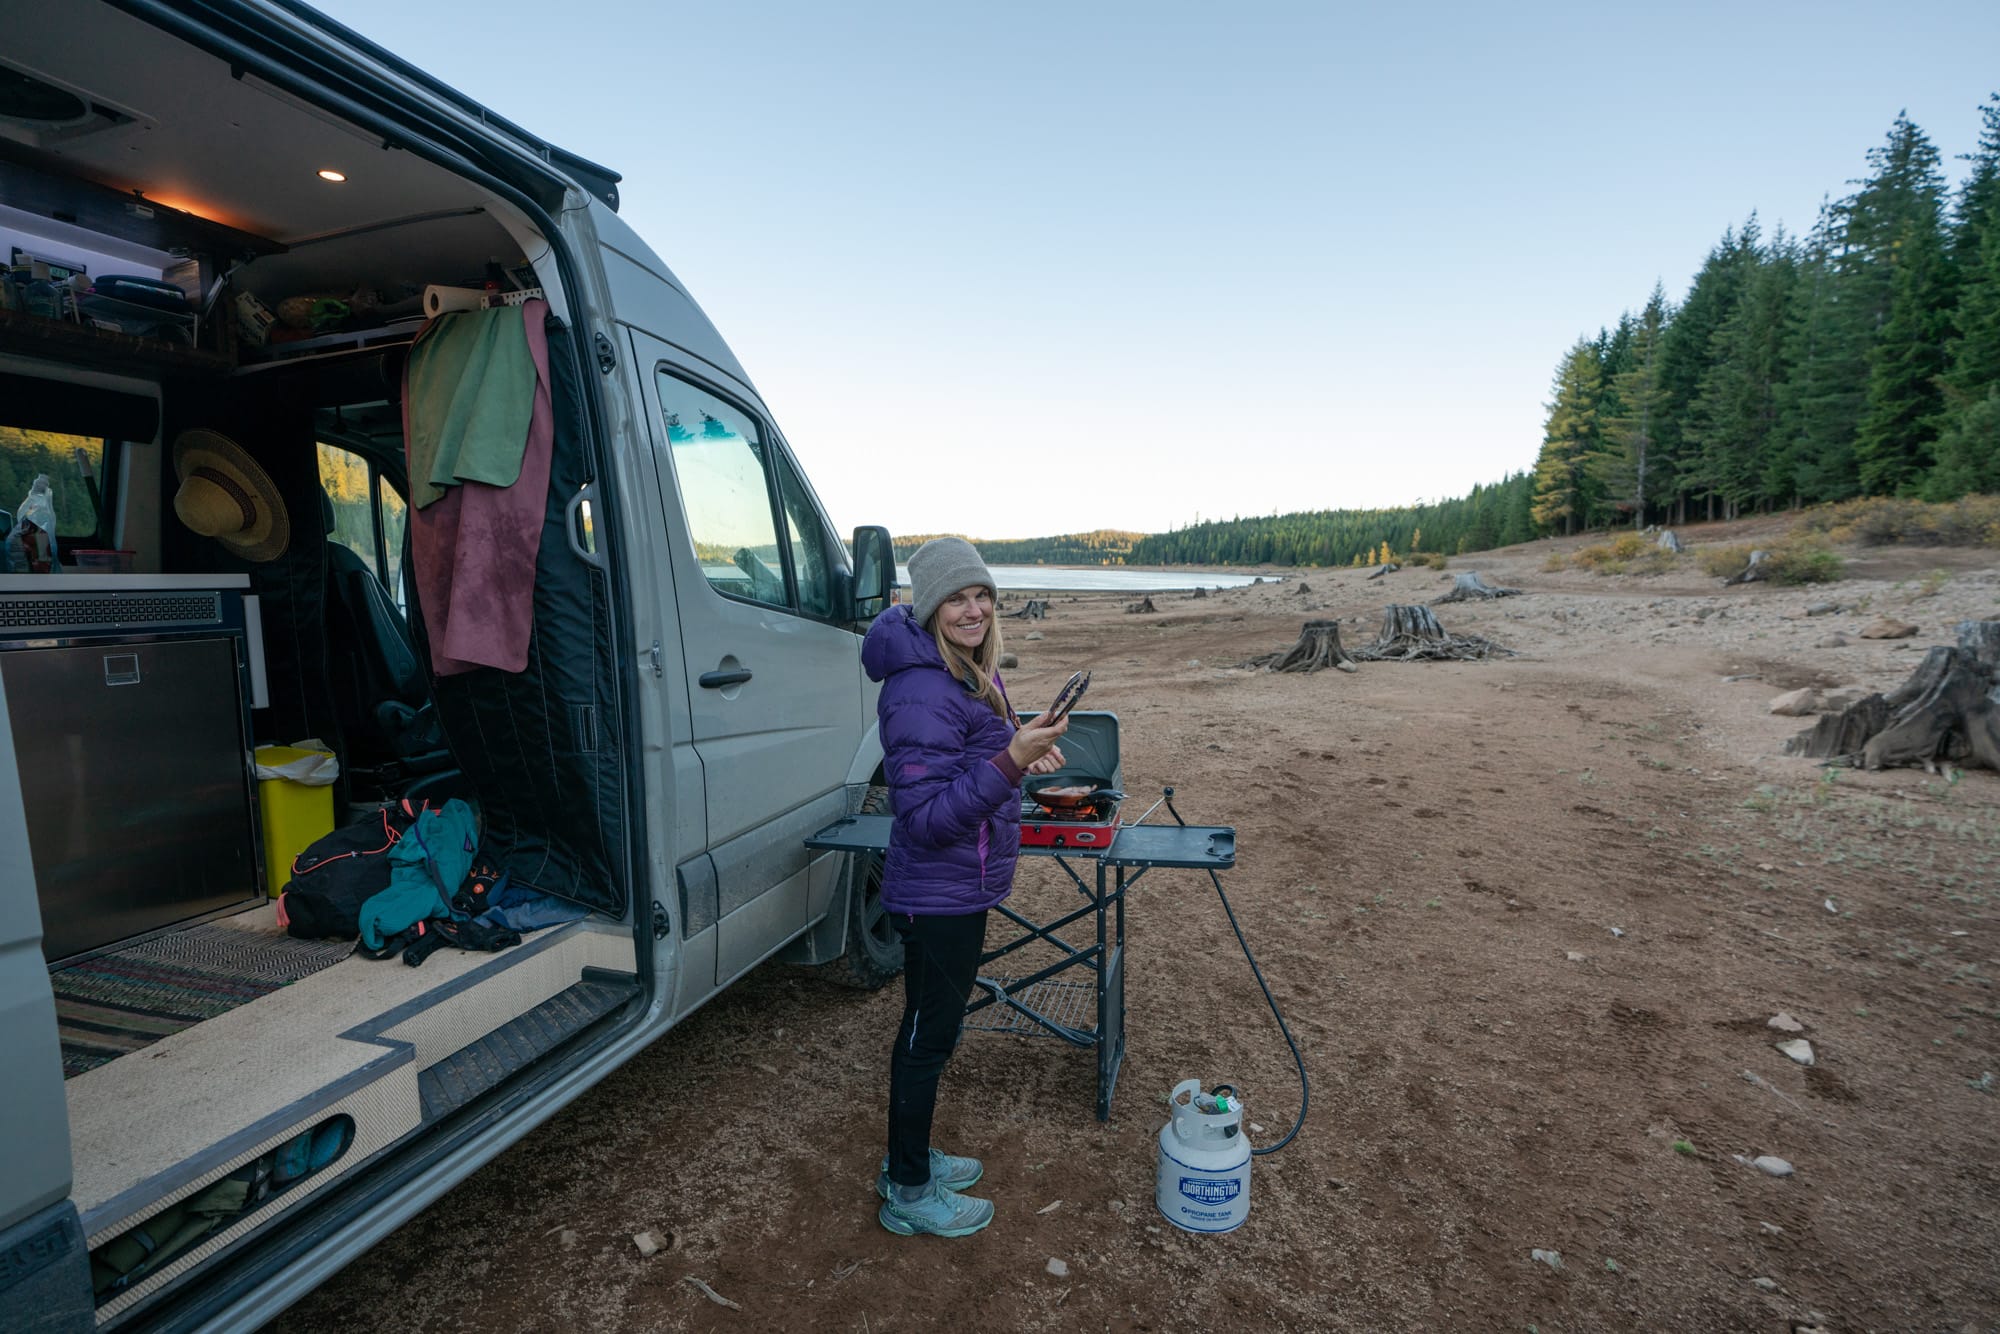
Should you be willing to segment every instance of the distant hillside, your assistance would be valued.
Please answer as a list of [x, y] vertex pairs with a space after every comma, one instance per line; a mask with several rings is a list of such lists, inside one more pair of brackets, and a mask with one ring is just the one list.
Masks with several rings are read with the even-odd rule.
[[[1494, 483], [1474, 486], [1467, 496], [1395, 508], [1327, 510], [1204, 522], [1157, 535], [1111, 530], [1014, 541], [972, 539], [987, 561], [1002, 564], [1140, 565], [1148, 566], [1270, 564], [1304, 566], [1344, 566], [1377, 560], [1385, 543], [1394, 556], [1421, 551], [1453, 555], [1527, 541], [1536, 535], [1530, 511], [1535, 477], [1522, 471]], [[896, 556], [902, 561], [933, 534], [896, 539]]]
[[1328, 510], [1207, 522], [1148, 537], [1134, 543], [1127, 561], [1140, 565], [1196, 564], [1201, 565], [1262, 564], [1309, 566], [1345, 566], [1379, 559], [1384, 543], [1395, 556], [1419, 550], [1453, 555], [1526, 541], [1536, 535], [1530, 512], [1534, 477], [1523, 471], [1495, 483], [1475, 486], [1466, 497], [1386, 509]]
[[[1089, 532], [1020, 540], [970, 539], [988, 563], [1022, 565], [1120, 565], [1125, 563], [1134, 543], [1146, 537], [1143, 533], [1116, 530], [1097, 530]], [[897, 559], [903, 561], [923, 543], [943, 533], [896, 538], [894, 546]]]

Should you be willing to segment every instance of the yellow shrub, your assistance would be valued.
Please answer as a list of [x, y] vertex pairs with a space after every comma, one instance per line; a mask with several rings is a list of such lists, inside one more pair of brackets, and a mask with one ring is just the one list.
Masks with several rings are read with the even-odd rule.
[[1541, 567], [1544, 572], [1559, 572], [1567, 567], [1568, 561], [1564, 553], [1559, 550], [1551, 550], [1545, 559]]
[[1614, 538], [1610, 544], [1612, 554], [1615, 559], [1628, 561], [1640, 556], [1653, 547], [1652, 540], [1639, 532], [1627, 531]]
[[1866, 546], [1896, 544], [1968, 546], [2000, 545], [2000, 496], [1974, 495], [1939, 504], [1898, 497], [1869, 497], [1814, 508], [1801, 515], [1798, 528], [1805, 533], [1823, 534], [1834, 542], [1851, 542]]
[[1753, 547], [1747, 543], [1715, 546], [1703, 546], [1694, 553], [1701, 569], [1708, 575], [1719, 578], [1727, 578], [1741, 571], [1747, 564]]
[[1577, 566], [1604, 575], [1636, 574], [1647, 575], [1664, 573], [1676, 567], [1678, 560], [1676, 553], [1658, 548], [1650, 538], [1638, 532], [1624, 532], [1608, 541], [1580, 548], [1569, 558]]

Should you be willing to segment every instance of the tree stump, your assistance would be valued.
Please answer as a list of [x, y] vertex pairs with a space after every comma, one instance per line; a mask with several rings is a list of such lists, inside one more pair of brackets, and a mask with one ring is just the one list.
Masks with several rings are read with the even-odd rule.
[[1723, 587], [1765, 580], [1766, 572], [1762, 567], [1767, 559], [1766, 553], [1760, 550], [1752, 550], [1744, 569], [1723, 581]]
[[1204, 599], [1208, 597], [1208, 592], [1203, 586], [1197, 586], [1193, 591], [1192, 597], [1198, 599]]
[[1821, 715], [1813, 725], [1786, 742], [1785, 754], [1832, 760], [1858, 754], [1867, 741], [1886, 724], [1890, 710], [1883, 695], [1873, 694], [1837, 713]]
[[1331, 667], [1348, 672], [1355, 672], [1359, 670], [1341, 643], [1338, 621], [1317, 620], [1304, 622], [1298, 639], [1290, 648], [1250, 659], [1242, 666], [1263, 668], [1277, 672], [1313, 672]]
[[1150, 596], [1146, 596], [1142, 601], [1128, 604], [1125, 608], [1126, 614], [1155, 614], [1157, 610]]
[[1357, 661], [1482, 660], [1492, 656], [1512, 656], [1512, 652], [1480, 637], [1457, 635], [1447, 632], [1426, 605], [1391, 605], [1385, 608], [1383, 625], [1374, 644], [1353, 651]]
[[1685, 549], [1683, 542], [1672, 529], [1665, 529], [1660, 531], [1655, 544], [1657, 548], [1677, 554], [1681, 554]]
[[1311, 592], [1310, 585], [1302, 580], [1295, 586], [1294, 593], [1295, 596], [1306, 595]]
[[1394, 562], [1387, 562], [1374, 569], [1366, 578], [1372, 580], [1381, 577], [1386, 574], [1397, 571], [1401, 568], [1399, 564]]
[[1432, 606], [1471, 600], [1484, 600], [1519, 595], [1522, 590], [1486, 584], [1477, 571], [1457, 574], [1453, 588], [1446, 594], [1432, 601]]
[[1011, 617], [1036, 620], [1045, 619], [1048, 609], [1046, 599], [1029, 599], [1020, 610], [1007, 614]]
[[1958, 626], [1958, 647], [1934, 646], [1904, 683], [1886, 695], [1871, 696], [1838, 715], [1825, 717], [1787, 743], [1785, 752], [1868, 769], [1916, 765], [1933, 771], [1939, 763], [1971, 762], [2000, 771], [2000, 626], [1985, 622], [1964, 622]]
[[1981, 671], [1990, 679], [2000, 682], [2000, 620], [1969, 620], [1957, 624], [1956, 633], [1958, 647], [1973, 657]]

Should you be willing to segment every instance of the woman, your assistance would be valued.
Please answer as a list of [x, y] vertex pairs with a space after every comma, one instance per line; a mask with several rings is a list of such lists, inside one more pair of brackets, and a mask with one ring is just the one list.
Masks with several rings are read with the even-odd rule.
[[1055, 771], [1064, 762], [1057, 743], [1068, 722], [1019, 724], [997, 672], [1002, 636], [995, 617], [993, 579], [974, 547], [960, 538], [937, 538], [921, 546], [907, 561], [913, 603], [889, 608], [871, 626], [861, 654], [870, 678], [883, 684], [877, 712], [894, 819], [882, 880], [882, 902], [905, 942], [905, 1008], [890, 1062], [889, 1149], [877, 1181], [882, 1225], [900, 1235], [966, 1236], [991, 1222], [993, 1204], [963, 1194], [984, 1172], [978, 1159], [945, 1154], [929, 1145], [939, 1076], [957, 1041], [983, 943], [987, 911], [1009, 895], [1018, 851], [1022, 776]]

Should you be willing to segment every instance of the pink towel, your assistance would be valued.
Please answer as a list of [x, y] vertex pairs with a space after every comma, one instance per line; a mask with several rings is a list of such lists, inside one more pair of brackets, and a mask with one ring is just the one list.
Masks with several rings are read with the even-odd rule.
[[[427, 507], [410, 509], [412, 570], [428, 633], [433, 668], [440, 677], [490, 666], [514, 673], [525, 669], [532, 626], [536, 564], [546, 514], [553, 441], [545, 301], [532, 299], [520, 307], [537, 376], [528, 435], [519, 478], [507, 488], [469, 480], [449, 488], [444, 497]], [[405, 439], [409, 440], [408, 393], [404, 393]]]

